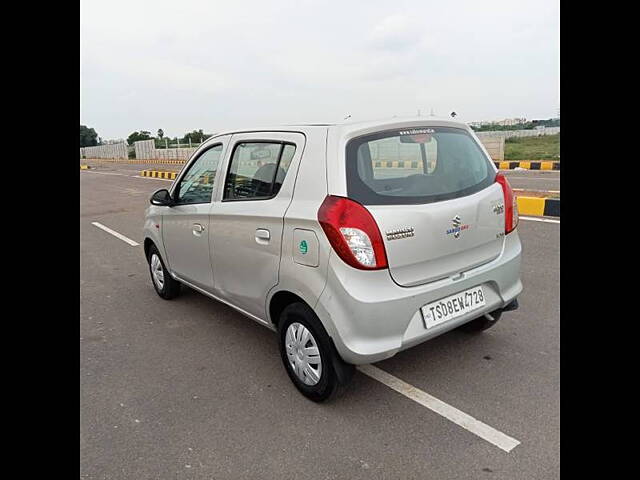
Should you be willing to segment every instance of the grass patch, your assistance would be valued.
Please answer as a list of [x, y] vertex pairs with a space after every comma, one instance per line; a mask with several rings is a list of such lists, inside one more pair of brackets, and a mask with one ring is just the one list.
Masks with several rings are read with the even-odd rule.
[[510, 138], [505, 140], [505, 161], [512, 160], [551, 160], [560, 161], [560, 134], [554, 135], [546, 135], [538, 137], [530, 137]]

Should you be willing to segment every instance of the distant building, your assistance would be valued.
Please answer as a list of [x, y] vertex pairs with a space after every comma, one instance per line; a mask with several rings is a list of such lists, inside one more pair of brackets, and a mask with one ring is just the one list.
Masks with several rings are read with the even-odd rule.
[[526, 123], [528, 119], [524, 118], [512, 118], [508, 119], [487, 121], [483, 121], [471, 122], [470, 125], [475, 127], [479, 127], [491, 125], [504, 126], [511, 126]]
[[512, 118], [510, 119], [506, 119], [495, 122], [497, 125], [506, 126], [510, 126], [519, 124], [526, 123], [526, 118]]

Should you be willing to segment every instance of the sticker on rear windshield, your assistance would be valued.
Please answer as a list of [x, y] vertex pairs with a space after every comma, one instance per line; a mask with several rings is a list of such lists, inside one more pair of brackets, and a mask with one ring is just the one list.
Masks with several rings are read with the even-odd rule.
[[432, 135], [436, 130], [429, 128], [425, 129], [414, 129], [402, 131], [399, 131], [400, 139], [400, 143], [416, 143], [421, 144], [428, 143], [432, 140]]
[[402, 131], [399, 131], [399, 135], [413, 135], [426, 134], [430, 134], [435, 133], [435, 130], [430, 128], [426, 128], [428, 129], [414, 129]]

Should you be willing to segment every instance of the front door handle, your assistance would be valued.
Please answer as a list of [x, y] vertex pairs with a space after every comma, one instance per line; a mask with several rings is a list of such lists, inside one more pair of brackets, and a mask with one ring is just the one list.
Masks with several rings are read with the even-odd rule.
[[266, 229], [257, 229], [255, 233], [255, 239], [258, 244], [260, 244], [265, 245], [269, 243], [270, 237], [270, 231]]
[[205, 230], [203, 226], [200, 224], [197, 223], [193, 224], [193, 231], [194, 235], [199, 235]]

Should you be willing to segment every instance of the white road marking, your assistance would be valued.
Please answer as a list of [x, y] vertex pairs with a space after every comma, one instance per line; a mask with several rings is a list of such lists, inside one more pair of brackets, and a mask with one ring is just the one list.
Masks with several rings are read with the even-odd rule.
[[465, 429], [503, 450], [508, 453], [521, 442], [489, 426], [469, 415], [384, 371], [372, 365], [361, 365], [356, 368], [366, 375], [380, 382], [399, 393], [455, 423]]
[[93, 225], [109, 233], [127, 243], [132, 246], [137, 246], [140, 244], [119, 233], [105, 226], [98, 222], [92, 222], [92, 226]]
[[520, 216], [519, 219], [523, 220], [527, 220], [540, 222], [551, 223], [555, 223], [559, 224], [560, 220], [541, 218], [532, 217]]

